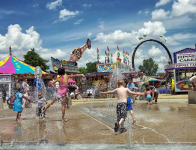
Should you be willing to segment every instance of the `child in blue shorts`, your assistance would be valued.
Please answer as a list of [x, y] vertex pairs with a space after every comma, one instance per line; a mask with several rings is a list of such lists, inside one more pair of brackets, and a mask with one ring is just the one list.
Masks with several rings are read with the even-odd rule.
[[147, 103], [151, 105], [152, 105], [152, 102], [151, 97], [152, 99], [151, 95], [151, 91], [149, 87], [147, 87], [146, 90], [147, 97], [146, 97], [148, 102]]
[[[131, 115], [133, 119], [133, 124], [137, 122], [136, 121], [134, 114], [132, 104], [131, 99], [128, 95], [127, 100], [127, 112], [128, 110]], [[124, 79], [124, 81], [127, 87], [128, 82], [127, 79]]]

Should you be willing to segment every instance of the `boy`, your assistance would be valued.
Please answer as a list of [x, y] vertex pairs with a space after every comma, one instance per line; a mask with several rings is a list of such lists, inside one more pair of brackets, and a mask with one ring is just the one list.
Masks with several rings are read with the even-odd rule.
[[[46, 109], [45, 108], [45, 104], [44, 103], [48, 104], [47, 103], [47, 102], [45, 98], [43, 96], [41, 92], [39, 92], [38, 95], [38, 101], [37, 99], [38, 107], [36, 109], [36, 114], [38, 117], [39, 120], [42, 116], [42, 110]], [[43, 118], [45, 118], [45, 115], [43, 115]]]
[[113, 91], [101, 92], [99, 93], [102, 94], [111, 94], [117, 92], [118, 101], [117, 102], [117, 123], [116, 121], [114, 130], [116, 133], [119, 129], [120, 126], [120, 133], [126, 132], [126, 130], [123, 126], [123, 124], [127, 115], [127, 101], [128, 93], [134, 95], [142, 95], [143, 97], [144, 93], [132, 92], [127, 88], [124, 87], [126, 86], [124, 81], [122, 80], [118, 80], [118, 88], [114, 89]]

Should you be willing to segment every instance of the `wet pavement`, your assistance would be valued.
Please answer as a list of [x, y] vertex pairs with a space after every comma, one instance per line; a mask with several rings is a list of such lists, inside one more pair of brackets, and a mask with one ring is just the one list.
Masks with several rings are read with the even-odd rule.
[[113, 131], [114, 124], [116, 120], [116, 100], [109, 99], [106, 101], [78, 102], [74, 102], [72, 107], [66, 110], [66, 116], [69, 120], [63, 124], [61, 121], [61, 107], [60, 103], [56, 103], [50, 108], [48, 110], [46, 114], [47, 116], [45, 120], [37, 120], [35, 114], [36, 104], [31, 108], [24, 109], [22, 113], [22, 120], [20, 124], [15, 121], [16, 113], [10, 109], [0, 110], [0, 138], [3, 142], [3, 145], [16, 143], [29, 144], [45, 143], [56, 144], [73, 144], [78, 145], [78, 144], [94, 145], [94, 150], [97, 145], [101, 144], [102, 148], [106, 145], [111, 145], [109, 147], [115, 146], [115, 149], [119, 148], [124, 145], [127, 146], [141, 144], [146, 145], [153, 144], [157, 145], [166, 144], [166, 145], [173, 144], [185, 144], [184, 148], [188, 145], [192, 146], [196, 144], [196, 105], [187, 105], [188, 100], [172, 100], [164, 99], [160, 100], [158, 104], [147, 105], [145, 101], [137, 101], [133, 105], [135, 116], [137, 121], [136, 125], [132, 125], [132, 120], [129, 113], [124, 126], [129, 130], [125, 133], [121, 134]]

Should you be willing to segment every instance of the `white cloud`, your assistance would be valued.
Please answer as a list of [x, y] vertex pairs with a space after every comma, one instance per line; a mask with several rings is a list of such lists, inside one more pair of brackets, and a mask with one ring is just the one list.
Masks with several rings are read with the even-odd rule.
[[139, 12], [138, 10], [138, 14], [141, 14], [142, 13], [141, 9]]
[[58, 0], [47, 4], [46, 7], [46, 8], [51, 10], [55, 10], [57, 6], [61, 6], [62, 4], [62, 0]]
[[147, 15], [151, 12], [147, 10], [143, 12], [145, 13], [143, 14]]
[[170, 11], [167, 11], [167, 12], [163, 9], [159, 9], [157, 10], [158, 9], [154, 10], [151, 14], [152, 16], [152, 20], [156, 20], [167, 19], [170, 13]]
[[147, 34], [149, 38], [150, 37], [158, 37], [166, 33], [166, 31], [162, 23], [157, 21], [153, 22], [149, 21], [144, 23], [144, 28], [142, 28], [137, 31], [128, 32], [124, 32], [121, 30], [115, 30], [114, 32], [107, 34], [105, 34], [102, 32], [96, 35], [95, 41], [97, 41], [101, 43], [110, 43], [115, 45], [119, 45], [122, 44], [122, 46], [133, 46], [139, 43], [139, 37]]
[[33, 7], [35, 8], [39, 6], [38, 4], [34, 4]]
[[161, 0], [155, 4], [155, 8], [156, 7], [162, 6], [170, 2], [170, 0]]
[[104, 29], [104, 22], [100, 20], [99, 23], [98, 28], [103, 29]]
[[79, 11], [75, 11], [74, 13], [74, 11], [70, 11], [66, 9], [64, 9], [60, 11], [59, 18], [61, 21], [65, 21], [71, 18], [75, 17], [75, 15], [79, 14]]
[[0, 56], [1, 60], [8, 56], [9, 48], [11, 45], [13, 57], [14, 56], [15, 56], [20, 59], [23, 60], [23, 55], [27, 53], [27, 51], [33, 48], [34, 48], [37, 53], [41, 55], [44, 59], [46, 59], [50, 60], [51, 55], [52, 56], [61, 59], [61, 58], [65, 58], [67, 55], [65, 54], [67, 53], [62, 50], [58, 49], [54, 50], [48, 49], [42, 47], [42, 41], [38, 32], [35, 31], [33, 26], [26, 30], [26, 32], [22, 32], [22, 28], [17, 24], [13, 25], [8, 26], [8, 31], [5, 35], [1, 35], [0, 33], [0, 51], [1, 55]]
[[154, 44], [150, 50], [149, 48], [148, 54], [151, 56], [161, 56], [162, 53], [160, 49], [155, 47]]
[[158, 36], [162, 35], [166, 33], [166, 31], [165, 27], [164, 27], [162, 22], [157, 21], [153, 22], [149, 21], [150, 22], [145, 22], [144, 25], [145, 28], [142, 28], [137, 31], [142, 35], [147, 35], [145, 34], [149, 35], [149, 34], [153, 36]]
[[196, 34], [188, 33], [184, 34], [182, 33], [179, 33], [175, 34], [171, 36], [166, 37], [165, 39], [167, 40], [167, 44], [172, 45], [180, 45], [182, 41], [183, 42], [188, 41], [191, 39], [196, 39]]
[[73, 24], [77, 25], [81, 24], [82, 21], [83, 23], [84, 19], [80, 19], [78, 20]]
[[194, 0], [179, 0], [176, 2], [175, 0], [172, 6], [172, 16], [181, 16], [185, 14], [189, 14], [192, 13], [192, 14], [196, 13], [196, 1]]
[[83, 4], [83, 7], [88, 8], [86, 7], [91, 7], [93, 5], [89, 4]]
[[93, 34], [89, 32], [88, 34], [88, 38], [90, 38], [92, 35]]

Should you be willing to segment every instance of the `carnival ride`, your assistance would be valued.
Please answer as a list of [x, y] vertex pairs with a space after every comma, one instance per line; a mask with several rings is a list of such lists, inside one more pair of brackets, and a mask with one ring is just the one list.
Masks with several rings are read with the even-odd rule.
[[89, 38], [88, 38], [86, 42], [82, 47], [78, 47], [78, 48], [73, 50], [70, 58], [68, 61], [69, 62], [75, 62], [79, 60], [82, 56], [82, 55], [87, 48], [90, 49], [91, 47], [91, 42]]
[[76, 61], [81, 60], [79, 59], [83, 56], [82, 55], [87, 48], [89, 48], [90, 50], [91, 46], [91, 42], [89, 38], [88, 38], [86, 42], [82, 47], [78, 47], [78, 48], [73, 50], [70, 57], [68, 61], [62, 60], [60, 60], [56, 58], [51, 57], [52, 67], [53, 65], [53, 70], [57, 72], [58, 68], [61, 67], [65, 68], [66, 69], [66, 73], [79, 73], [79, 72], [78, 68], [77, 63]]
[[[169, 57], [169, 59], [168, 64], [172, 64], [172, 57], [170, 52], [168, 48], [161, 42], [157, 40], [153, 39], [147, 39], [149, 40], [145, 40], [139, 43], [134, 50], [132, 56], [132, 67], [134, 71], [135, 69], [135, 65], [134, 61], [136, 52], [141, 45], [146, 42], [155, 42], [161, 45], [162, 47], [163, 45], [163, 47], [166, 51]], [[166, 80], [166, 83], [169, 79], [170, 77], [171, 79], [171, 75], [169, 71], [168, 73], [166, 70], [165, 74], [161, 77], [162, 80]]]

